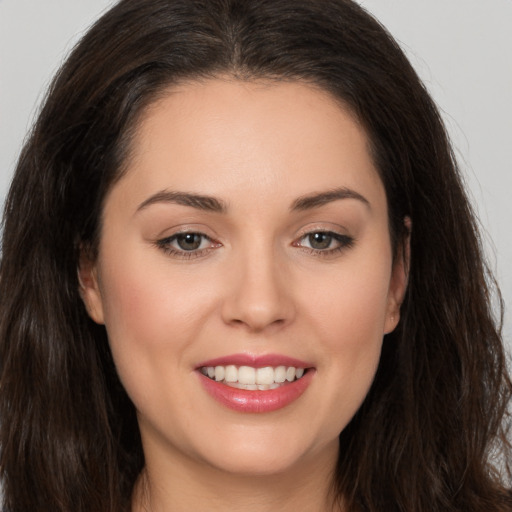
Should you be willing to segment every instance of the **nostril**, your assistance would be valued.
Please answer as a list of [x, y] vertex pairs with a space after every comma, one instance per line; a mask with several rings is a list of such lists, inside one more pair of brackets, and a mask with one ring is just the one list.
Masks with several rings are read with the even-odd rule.
[[244, 328], [252, 332], [260, 332], [273, 327], [281, 327], [286, 323], [286, 319], [282, 318], [275, 319], [269, 320], [261, 318], [247, 318], [242, 319], [236, 318], [231, 319], [228, 323], [235, 327]]

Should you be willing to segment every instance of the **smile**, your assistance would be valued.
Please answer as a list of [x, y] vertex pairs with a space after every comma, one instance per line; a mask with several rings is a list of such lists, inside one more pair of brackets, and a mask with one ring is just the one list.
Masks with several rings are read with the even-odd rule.
[[255, 391], [257, 390], [264, 391], [276, 389], [286, 384], [302, 378], [305, 372], [305, 368], [290, 366], [284, 366], [255, 368], [250, 366], [241, 366], [229, 365], [225, 366], [219, 365], [217, 366], [204, 366], [200, 368], [201, 373], [210, 379], [234, 388]]
[[316, 369], [312, 363], [281, 355], [271, 354], [264, 355], [234, 354], [203, 362], [196, 367], [196, 373], [204, 390], [216, 402], [223, 406], [240, 413], [266, 413], [279, 410], [293, 405], [304, 394], [316, 375]]

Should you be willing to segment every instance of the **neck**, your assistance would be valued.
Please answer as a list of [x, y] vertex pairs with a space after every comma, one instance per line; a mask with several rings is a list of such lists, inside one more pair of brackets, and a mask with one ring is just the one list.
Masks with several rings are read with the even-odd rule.
[[312, 459], [303, 461], [294, 467], [279, 474], [234, 474], [203, 464], [199, 464], [184, 457], [180, 460], [175, 459], [169, 464], [152, 464], [150, 460], [140, 477], [134, 491], [132, 512], [188, 512], [192, 510], [208, 510], [212, 512], [218, 512], [227, 510], [249, 512], [268, 512], [268, 510], [278, 510], [282, 512], [295, 512], [299, 510], [306, 512], [341, 512], [342, 508], [331, 492], [331, 487], [336, 460], [336, 450], [331, 450]]

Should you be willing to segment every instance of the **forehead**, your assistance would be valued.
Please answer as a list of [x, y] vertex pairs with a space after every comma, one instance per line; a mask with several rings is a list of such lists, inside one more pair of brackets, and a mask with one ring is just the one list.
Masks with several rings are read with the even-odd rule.
[[383, 188], [370, 154], [366, 133], [349, 110], [328, 93], [314, 86], [300, 82], [265, 81], [247, 82], [223, 79], [213, 79], [182, 84], [170, 88], [156, 101], [147, 108], [140, 120], [134, 135], [126, 175], [120, 182], [127, 181], [141, 198], [162, 189], [176, 189], [222, 197], [245, 194], [269, 197], [269, 192], [276, 191], [292, 200], [315, 189], [321, 190], [343, 186], [358, 189], [366, 189], [368, 194], [383, 194]]

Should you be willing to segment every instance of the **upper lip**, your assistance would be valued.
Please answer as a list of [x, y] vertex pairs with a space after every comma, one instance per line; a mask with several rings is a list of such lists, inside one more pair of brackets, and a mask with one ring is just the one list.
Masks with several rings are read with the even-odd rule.
[[310, 368], [314, 366], [311, 363], [288, 356], [277, 354], [267, 354], [259, 355], [244, 353], [239, 353], [223, 356], [205, 361], [204, 361], [197, 365], [197, 368], [233, 365], [238, 366], [249, 366], [255, 368], [285, 366], [299, 368]]

